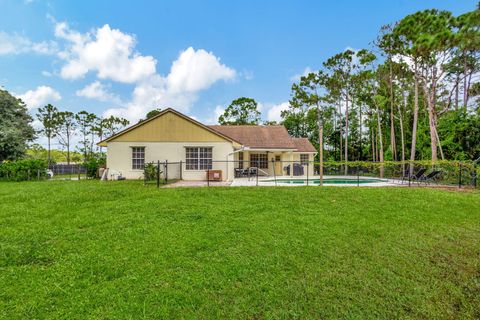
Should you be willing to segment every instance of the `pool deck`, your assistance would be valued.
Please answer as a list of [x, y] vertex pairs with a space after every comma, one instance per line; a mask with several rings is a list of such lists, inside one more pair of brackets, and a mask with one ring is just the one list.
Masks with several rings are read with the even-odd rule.
[[[306, 186], [306, 184], [296, 184], [281, 182], [278, 180], [276, 184], [273, 177], [258, 177], [258, 186], [286, 186], [290, 187], [301, 186]], [[385, 181], [380, 182], [360, 183], [360, 186], [369, 187], [391, 187], [406, 186], [406, 184], [402, 184], [394, 180], [384, 179]], [[324, 176], [324, 179], [351, 179], [355, 181], [351, 183], [339, 184], [334, 184], [324, 183], [324, 186], [329, 186], [350, 187], [357, 186], [357, 176], [340, 176]], [[251, 178], [235, 178], [231, 185], [232, 187], [239, 186], [257, 186], [256, 176]], [[294, 177], [286, 176], [276, 176], [277, 180], [286, 179], [305, 180], [308, 178], [305, 176], [298, 176]], [[381, 179], [374, 177], [358, 177], [359, 180]], [[319, 176], [309, 176], [308, 179], [311, 180], [319, 180]], [[311, 186], [318, 186], [318, 184], [314, 184], [313, 181], [308, 184]]]

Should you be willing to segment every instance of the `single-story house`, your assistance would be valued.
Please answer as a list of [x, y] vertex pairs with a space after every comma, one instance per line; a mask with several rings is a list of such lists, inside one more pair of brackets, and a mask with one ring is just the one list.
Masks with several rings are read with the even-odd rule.
[[260, 175], [294, 175], [294, 170], [289, 170], [287, 162], [295, 162], [304, 167], [304, 174], [313, 175], [313, 162], [316, 151], [307, 138], [292, 138], [283, 125], [227, 125], [205, 125], [173, 109], [169, 108], [164, 110], [157, 115], [127, 128], [110, 137], [103, 140], [97, 144], [107, 148], [107, 167], [110, 172], [117, 172], [127, 179], [142, 179], [144, 164], [151, 162], [169, 162], [169, 177], [177, 176], [184, 180], [206, 180], [206, 170], [222, 170], [222, 180], [231, 181], [239, 170], [253, 167], [257, 168]]

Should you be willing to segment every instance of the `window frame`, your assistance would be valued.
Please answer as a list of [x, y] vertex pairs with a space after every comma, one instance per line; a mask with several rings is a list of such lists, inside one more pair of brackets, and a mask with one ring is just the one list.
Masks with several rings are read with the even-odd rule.
[[[145, 158], [146, 150], [145, 146], [132, 146], [131, 149], [131, 169], [134, 170], [144, 170], [145, 164]], [[137, 162], [140, 161], [140, 164]], [[141, 150], [136, 150], [139, 149]]]
[[243, 169], [244, 167], [244, 154], [243, 152], [239, 152], [238, 155], [238, 167], [239, 169]]
[[[260, 169], [268, 169], [268, 155], [265, 153], [251, 153], [250, 156], [250, 167], [256, 167]], [[259, 158], [254, 160], [251, 158], [256, 158], [254, 157], [258, 157]]]
[[189, 146], [185, 148], [185, 171], [199, 171], [212, 170], [213, 164], [213, 147], [207, 146]]
[[[300, 164], [304, 166], [308, 165], [310, 161], [310, 155], [307, 153], [304, 153], [300, 154]], [[306, 156], [307, 159], [302, 159]]]

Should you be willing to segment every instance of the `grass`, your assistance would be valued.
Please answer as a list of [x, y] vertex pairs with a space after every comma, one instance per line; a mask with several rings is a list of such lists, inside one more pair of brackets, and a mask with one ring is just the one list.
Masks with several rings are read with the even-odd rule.
[[221, 188], [157, 189], [137, 181], [103, 182], [93, 181], [46, 181], [42, 182], [0, 183], [0, 319], [75, 319], [232, 318], [248, 319], [323, 318], [480, 318], [480, 193], [408, 188], [322, 188], [314, 187], [276, 188]]

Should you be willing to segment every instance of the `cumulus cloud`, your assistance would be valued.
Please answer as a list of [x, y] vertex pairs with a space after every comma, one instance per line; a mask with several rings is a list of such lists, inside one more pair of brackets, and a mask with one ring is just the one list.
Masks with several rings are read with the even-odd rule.
[[45, 105], [49, 103], [52, 103], [61, 99], [60, 95], [57, 91], [52, 88], [48, 86], [39, 86], [34, 90], [30, 90], [18, 96], [21, 100], [25, 102], [25, 103], [29, 109], [37, 108]]
[[156, 60], [151, 56], [144, 56], [135, 51], [136, 40], [134, 36], [124, 33], [117, 29], [113, 29], [107, 24], [90, 32], [83, 34], [70, 28], [66, 22], [60, 22], [55, 24], [55, 37], [65, 40], [68, 44], [65, 50], [59, 53], [59, 57], [65, 61], [65, 65], [61, 68], [60, 74], [62, 78], [69, 79], [76, 79], [84, 77], [89, 72], [96, 72], [98, 78], [103, 79], [110, 79], [118, 82], [127, 83], [134, 83], [155, 74], [156, 70]]
[[271, 106], [271, 107], [268, 108], [267, 115], [267, 120], [270, 121], [276, 121], [278, 122], [282, 120], [281, 116], [281, 112], [288, 109], [289, 105], [289, 102], [285, 102]]
[[220, 63], [220, 59], [213, 54], [202, 49], [196, 50], [190, 47], [180, 53], [178, 58], [173, 62], [169, 73], [166, 77], [156, 74], [141, 81], [137, 84], [133, 92], [131, 102], [122, 108], [111, 108], [105, 112], [105, 116], [115, 115], [124, 117], [132, 121], [136, 121], [144, 116], [146, 111], [156, 107], [173, 107], [182, 112], [188, 113], [192, 105], [198, 98], [198, 93], [211, 87], [215, 82], [222, 81], [227, 81], [235, 78], [236, 74], [235, 70]]
[[102, 101], [109, 101], [117, 103], [120, 103], [120, 99], [116, 96], [108, 91], [108, 87], [99, 81], [95, 81], [80, 90], [76, 91], [76, 95], [79, 96], [97, 100]]
[[169, 75], [167, 76], [168, 88], [171, 93], [186, 92], [196, 92], [210, 87], [215, 82], [219, 80], [227, 80], [235, 78], [235, 70], [232, 69], [220, 63], [220, 59], [211, 53], [202, 49], [196, 50], [190, 47], [184, 51], [181, 52], [177, 60], [173, 62]]
[[28, 38], [17, 34], [11, 34], [1, 31], [0, 32], [0, 55], [20, 54], [33, 52], [39, 54], [53, 54], [58, 51], [56, 42], [51, 41], [33, 42]]
[[204, 123], [209, 125], [218, 124], [218, 118], [225, 112], [225, 108], [219, 105], [217, 106], [216, 106], [213, 112], [213, 115], [211, 112], [210, 116], [204, 119], [203, 122]]

